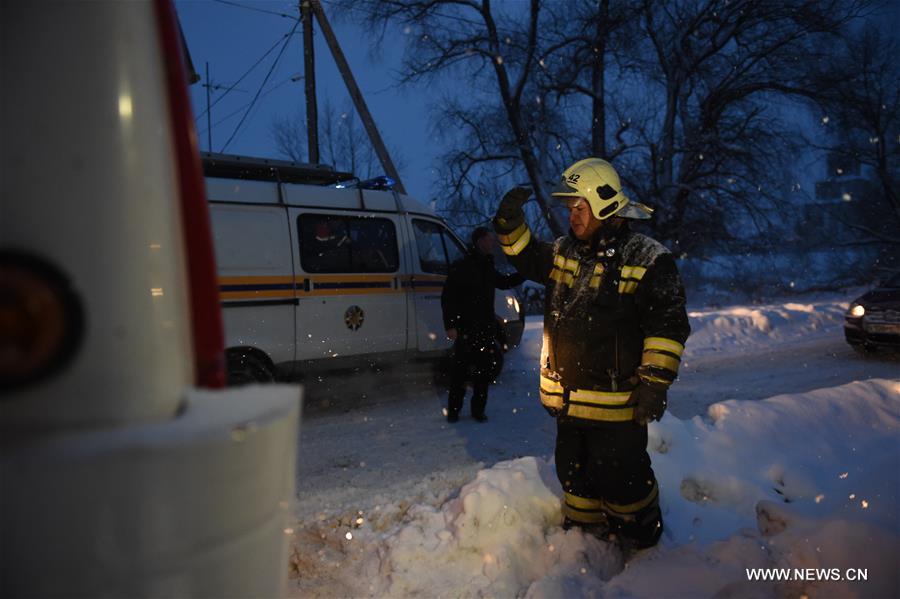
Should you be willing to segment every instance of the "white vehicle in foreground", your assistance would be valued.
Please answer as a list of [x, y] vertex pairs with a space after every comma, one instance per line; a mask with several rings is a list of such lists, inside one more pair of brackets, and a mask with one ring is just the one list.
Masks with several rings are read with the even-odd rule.
[[0, 3], [0, 86], [2, 90], [0, 184], [0, 453], [0, 556], [0, 596], [133, 597], [281, 596], [287, 579], [286, 530], [293, 498], [300, 388], [286, 386], [226, 391], [220, 308], [202, 173], [188, 100], [179, 31], [171, 2], [11, 2]]

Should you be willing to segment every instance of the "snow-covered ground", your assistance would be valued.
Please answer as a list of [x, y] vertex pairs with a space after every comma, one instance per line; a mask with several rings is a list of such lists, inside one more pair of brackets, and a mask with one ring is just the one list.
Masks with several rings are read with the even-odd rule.
[[[555, 425], [540, 406], [536, 394], [541, 321], [530, 319], [521, 346], [507, 355], [507, 367], [490, 394], [487, 425], [466, 419], [449, 426], [442, 416], [445, 395], [429, 386], [427, 373], [408, 371], [326, 379], [309, 389], [317, 400], [333, 398], [334, 409], [305, 417], [301, 430], [297, 515], [293, 544], [291, 593], [297, 596], [502, 596], [561, 597], [591, 596], [678, 597], [714, 596], [898, 596], [900, 553], [900, 361], [895, 357], [862, 358], [843, 342], [841, 325], [848, 298], [819, 298], [810, 301], [690, 312], [694, 332], [687, 345], [681, 377], [670, 393], [670, 412], [650, 429], [650, 452], [660, 485], [666, 529], [660, 545], [625, 562], [615, 546], [578, 532], [560, 529], [560, 490], [551, 464]], [[749, 581], [745, 569], [760, 567], [833, 569], [867, 568], [867, 582]]]

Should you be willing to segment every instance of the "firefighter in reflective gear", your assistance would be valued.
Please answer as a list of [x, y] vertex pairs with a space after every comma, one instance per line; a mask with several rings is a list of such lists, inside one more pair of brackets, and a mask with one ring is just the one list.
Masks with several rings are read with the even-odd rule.
[[494, 309], [495, 289], [509, 289], [522, 283], [524, 279], [519, 273], [504, 274], [497, 271], [494, 265], [493, 253], [495, 246], [495, 236], [489, 228], [477, 227], [471, 235], [472, 248], [469, 253], [452, 264], [441, 297], [443, 319], [448, 338], [454, 340], [454, 345], [447, 413], [447, 422], [457, 422], [466, 390], [466, 382], [471, 373], [473, 392], [470, 408], [472, 417], [480, 423], [488, 421], [485, 412], [489, 385], [500, 356], [497, 340], [499, 326]]
[[557, 420], [556, 469], [565, 494], [565, 526], [581, 526], [596, 533], [610, 533], [632, 547], [649, 547], [657, 543], [663, 528], [657, 484], [647, 451], [647, 422], [660, 419], [665, 411], [668, 387], [675, 379], [689, 329], [684, 292], [673, 256], [663, 245], [646, 236], [629, 230], [628, 219], [649, 218], [653, 210], [625, 197], [616, 171], [608, 162], [592, 157], [569, 166], [551, 195], [567, 203], [571, 231], [551, 244], [536, 240], [525, 222], [521, 206], [532, 194], [528, 188], [514, 188], [503, 197], [493, 223], [502, 249], [522, 275], [546, 286], [544, 329], [540, 368], [540, 396], [542, 404]]

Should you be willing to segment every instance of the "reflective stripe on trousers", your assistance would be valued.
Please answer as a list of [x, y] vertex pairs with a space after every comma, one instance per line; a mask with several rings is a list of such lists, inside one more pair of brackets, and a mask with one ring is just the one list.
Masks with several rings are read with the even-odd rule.
[[564, 414], [571, 417], [597, 421], [616, 422], [632, 421], [634, 413], [633, 407], [626, 406], [632, 391], [614, 392], [572, 389], [568, 391], [557, 381], [541, 374], [540, 381], [540, 399], [543, 406], [559, 410], [566, 408]]

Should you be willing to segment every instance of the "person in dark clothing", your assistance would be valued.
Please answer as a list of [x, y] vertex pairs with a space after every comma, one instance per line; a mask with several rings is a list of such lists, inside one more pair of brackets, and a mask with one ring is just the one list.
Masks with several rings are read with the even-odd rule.
[[441, 297], [444, 325], [448, 338], [454, 341], [451, 377], [447, 413], [447, 422], [457, 422], [462, 406], [470, 371], [473, 385], [473, 396], [471, 402], [471, 414], [477, 422], [487, 422], [485, 411], [491, 375], [500, 350], [496, 342], [499, 324], [496, 319], [494, 304], [495, 289], [508, 289], [522, 283], [524, 279], [519, 273], [508, 275], [498, 272], [494, 266], [493, 255], [495, 240], [493, 232], [486, 227], [477, 227], [471, 235], [472, 247], [469, 253], [452, 264]]
[[540, 401], [557, 422], [555, 458], [557, 474], [564, 491], [564, 527], [579, 526], [601, 537], [612, 535], [625, 547], [643, 548], [657, 544], [663, 529], [658, 487], [647, 451], [648, 421], [661, 419], [667, 406], [667, 389], [675, 380], [690, 327], [685, 307], [685, 295], [673, 255], [657, 241], [629, 229], [629, 219], [649, 218], [653, 210], [628, 198], [624, 193], [617, 173], [609, 162], [591, 157], [569, 166], [551, 195], [565, 202], [570, 212], [570, 233], [548, 244], [533, 238], [521, 208], [533, 192], [526, 188], [512, 189], [501, 201], [494, 223], [502, 249], [510, 261], [525, 277], [545, 285], [544, 337], [540, 361]]

